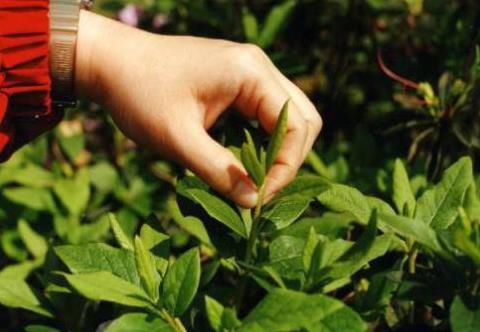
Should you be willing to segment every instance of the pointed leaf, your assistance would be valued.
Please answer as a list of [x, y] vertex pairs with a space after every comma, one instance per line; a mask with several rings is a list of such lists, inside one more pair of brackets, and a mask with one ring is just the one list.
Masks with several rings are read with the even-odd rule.
[[359, 223], [367, 224], [370, 218], [371, 210], [368, 202], [365, 196], [361, 192], [354, 188], [338, 184], [332, 184], [329, 189], [320, 194], [317, 198], [324, 206], [335, 212], [343, 213], [347, 212], [354, 216]]
[[19, 234], [28, 250], [33, 256], [38, 258], [40, 257], [44, 257], [48, 249], [47, 241], [43, 237], [30, 227], [30, 225], [24, 220], [20, 220], [17, 225]]
[[175, 330], [166, 322], [162, 319], [156, 316], [152, 316], [145, 313], [127, 313], [112, 321], [104, 331], [105, 332], [175, 332]]
[[241, 151], [241, 157], [242, 163], [247, 171], [249, 175], [254, 181], [259, 188], [263, 183], [265, 175], [265, 172], [257, 158], [254, 152], [253, 154], [251, 148], [247, 144], [243, 144]]
[[134, 249], [132, 242], [130, 239], [125, 233], [118, 221], [116, 217], [113, 213], [109, 213], [108, 215], [110, 224], [110, 227], [113, 233], [118, 244], [121, 248], [126, 249], [133, 251]]
[[277, 120], [277, 122], [270, 139], [266, 154], [266, 172], [267, 174], [274, 163], [278, 153], [282, 147], [283, 141], [287, 132], [288, 120], [288, 112], [289, 104], [290, 100], [287, 100], [282, 108], [282, 109]]
[[258, 41], [258, 45], [264, 48], [271, 46], [283, 28], [287, 26], [287, 21], [289, 17], [292, 13], [295, 7], [297, 2], [294, 0], [287, 0], [276, 6], [275, 5], [267, 17], [262, 30], [259, 36]]
[[108, 271], [117, 276], [136, 285], [140, 285], [140, 280], [136, 268], [134, 255], [133, 251], [122, 249], [114, 248], [105, 244], [88, 244], [84, 245], [72, 245], [58, 246], [53, 249], [55, 253], [69, 269], [73, 273], [84, 273], [102, 271]]
[[396, 159], [393, 172], [393, 199], [396, 208], [399, 213], [403, 213], [405, 206], [407, 211], [407, 216], [412, 217], [415, 210], [416, 201], [414, 196], [412, 190], [407, 172], [404, 165], [400, 159]]
[[307, 274], [310, 270], [312, 259], [313, 256], [319, 240], [314, 228], [312, 227], [311, 226], [309, 233], [306, 243], [303, 250], [303, 262], [304, 270]]
[[320, 294], [310, 295], [289, 290], [276, 289], [267, 295], [247, 316], [238, 330], [240, 332], [289, 331], [305, 330], [312, 331], [338, 331], [361, 332], [367, 331], [367, 325], [362, 320], [359, 315], [343, 303], [335, 299]]
[[257, 41], [258, 35], [258, 24], [257, 20], [253, 14], [248, 10], [249, 9], [245, 7], [243, 8], [242, 9], [242, 20], [244, 33], [246, 38], [247, 42], [251, 43], [255, 43]]
[[210, 325], [214, 331], [219, 332], [221, 331], [222, 323], [222, 316], [224, 311], [224, 307], [219, 302], [212, 298], [208, 296], [205, 296], [205, 306], [208, 319]]
[[157, 302], [159, 298], [160, 277], [156, 269], [156, 265], [155, 260], [152, 254], [147, 250], [143, 244], [142, 240], [136, 235], [134, 242], [136, 267], [140, 278], [141, 284], [143, 288], [153, 301], [153, 302]]
[[232, 331], [240, 325], [240, 322], [237, 317], [235, 311], [231, 310], [233, 309], [222, 307], [224, 306], [211, 297], [205, 296], [205, 305], [208, 319], [213, 330], [217, 332], [224, 331]]
[[199, 285], [201, 273], [199, 251], [195, 247], [179, 257], [168, 270], [165, 276], [162, 286], [162, 300], [165, 307], [169, 312], [176, 316], [181, 316], [188, 308], [195, 296]]
[[421, 220], [435, 229], [446, 229], [454, 222], [458, 215], [458, 208], [462, 206], [465, 193], [472, 182], [472, 163], [470, 159], [466, 157], [461, 159], [446, 170], [439, 184], [424, 193], [418, 201], [415, 219]]
[[196, 238], [211, 248], [216, 249], [212, 242], [208, 233], [202, 221], [196, 217], [190, 216], [185, 217], [181, 212], [175, 197], [168, 198], [167, 205], [168, 210], [172, 215], [172, 217], [177, 224], [184, 230], [188, 233]]
[[90, 183], [88, 170], [85, 168], [81, 168], [73, 179], [63, 179], [57, 180], [53, 189], [55, 194], [69, 212], [73, 215], [79, 216], [84, 212], [88, 204], [90, 197]]
[[110, 272], [104, 271], [99, 272], [70, 275], [66, 274], [65, 277], [69, 284], [79, 293], [90, 300], [97, 301], [104, 301], [122, 304], [122, 305], [136, 307], [143, 307], [148, 308], [151, 304], [147, 294], [139, 287], [116, 276]]
[[382, 229], [388, 229], [400, 235], [405, 238], [411, 238], [431, 249], [437, 252], [441, 251], [441, 247], [436, 234], [432, 228], [421, 221], [400, 216], [379, 213], [379, 223]]
[[52, 313], [42, 305], [40, 301], [26, 282], [18, 278], [2, 277], [0, 279], [0, 305], [12, 308], [19, 308], [31, 311], [40, 315], [48, 317], [53, 317]]
[[143, 224], [140, 230], [140, 238], [144, 246], [148, 250], [153, 254], [153, 258], [155, 262], [155, 266], [162, 276], [164, 275], [168, 267], [168, 262], [170, 254], [170, 246], [169, 237], [165, 234], [159, 232], [153, 228], [148, 224]]
[[285, 197], [274, 202], [273, 206], [271, 205], [262, 213], [262, 217], [272, 222], [275, 230], [280, 230], [290, 225], [300, 217], [305, 211], [308, 207], [311, 201], [311, 198], [300, 196], [295, 196], [293, 197]]
[[245, 226], [242, 221], [239, 215], [226, 203], [217, 197], [205, 191], [196, 189], [191, 189], [187, 191], [194, 201], [201, 205], [209, 215], [223, 224], [232, 230], [236, 233], [246, 239], [246, 233]]

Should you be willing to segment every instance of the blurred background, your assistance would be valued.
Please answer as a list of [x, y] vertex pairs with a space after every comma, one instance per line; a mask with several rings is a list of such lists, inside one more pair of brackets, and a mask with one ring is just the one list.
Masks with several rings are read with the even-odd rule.
[[[412, 184], [416, 191], [425, 186], [428, 178], [435, 180], [442, 169], [462, 155], [470, 155], [477, 161], [480, 146], [479, 105], [480, 64], [479, 51], [480, 3], [476, 0], [167, 0], [96, 0], [94, 10], [133, 26], [159, 34], [192, 35], [255, 43], [268, 53], [279, 68], [313, 100], [324, 119], [324, 130], [304, 168], [339, 182], [354, 185], [363, 192], [381, 197], [390, 191], [388, 178], [394, 159], [398, 157], [408, 160], [413, 176]], [[115, 211], [125, 231], [133, 233], [139, 220], [154, 211], [171, 234], [174, 248], [181, 248], [189, 242], [189, 235], [170, 223], [168, 214], [164, 213], [166, 201], [174, 190], [175, 178], [186, 171], [142, 149], [122, 135], [102, 109], [83, 101], [78, 109], [69, 111], [61, 125], [14, 155], [10, 161], [0, 166], [0, 266], [25, 260], [29, 253], [17, 229], [17, 220], [28, 219], [33, 228], [67, 243], [81, 243], [101, 240], [108, 236], [107, 211]], [[231, 112], [212, 131], [212, 135], [226, 145], [237, 145], [243, 140], [242, 127], [248, 124]], [[16, 317], [0, 314], [0, 326], [9, 326]]]

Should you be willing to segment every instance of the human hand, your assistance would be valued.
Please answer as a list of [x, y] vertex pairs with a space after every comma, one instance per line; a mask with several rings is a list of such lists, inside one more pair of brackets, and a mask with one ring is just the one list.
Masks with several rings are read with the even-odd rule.
[[257, 200], [257, 191], [242, 165], [231, 152], [212, 139], [207, 132], [221, 114], [231, 105], [247, 118], [256, 119], [267, 132], [271, 132], [275, 125], [282, 106], [286, 100], [291, 99], [289, 112], [288, 129], [282, 148], [266, 179], [265, 202], [270, 199], [293, 179], [321, 130], [322, 122], [318, 112], [302, 91], [280, 73], [263, 51], [255, 46], [202, 38], [155, 35], [129, 27], [89, 12], [82, 11], [77, 44], [76, 77], [76, 90], [78, 95], [106, 106], [119, 128], [134, 141], [180, 163], [194, 172], [216, 190], [230, 198], [243, 207], [253, 207]]

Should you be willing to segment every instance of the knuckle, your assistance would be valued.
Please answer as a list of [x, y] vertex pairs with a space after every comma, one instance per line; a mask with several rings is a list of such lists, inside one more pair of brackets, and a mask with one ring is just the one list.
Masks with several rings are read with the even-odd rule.
[[319, 113], [315, 111], [313, 115], [313, 118], [311, 122], [313, 125], [317, 135], [319, 134], [323, 126], [323, 120]]
[[246, 68], [250, 68], [261, 63], [264, 54], [260, 47], [252, 44], [236, 44], [230, 48], [230, 52], [229, 57], [233, 62], [234, 66], [240, 66]]

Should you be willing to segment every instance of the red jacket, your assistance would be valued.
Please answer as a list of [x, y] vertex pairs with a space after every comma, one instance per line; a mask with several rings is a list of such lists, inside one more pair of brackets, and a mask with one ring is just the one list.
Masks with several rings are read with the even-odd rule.
[[49, 67], [49, 35], [48, 0], [0, 0], [0, 160], [5, 160], [17, 149], [43, 132], [52, 128], [59, 122], [61, 115], [56, 112], [52, 112], [50, 95], [51, 91], [51, 83]]

